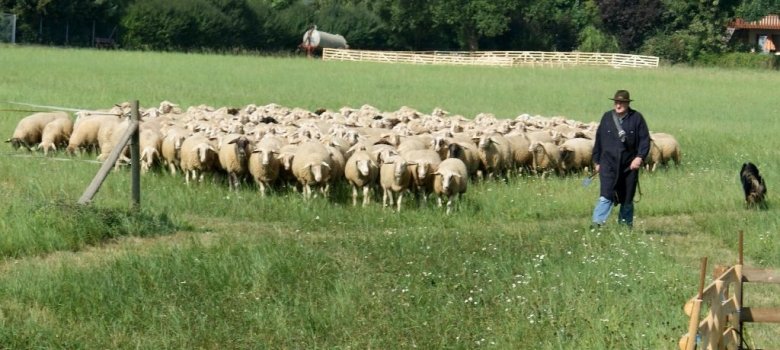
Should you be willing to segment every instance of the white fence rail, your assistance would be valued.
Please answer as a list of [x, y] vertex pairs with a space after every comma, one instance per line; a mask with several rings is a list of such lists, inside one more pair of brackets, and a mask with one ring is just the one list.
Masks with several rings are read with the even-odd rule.
[[425, 52], [411, 51], [378, 51], [324, 48], [322, 56], [323, 60], [359, 61], [397, 63], [459, 65], [504, 66], [546, 66], [550, 67], [573, 66], [604, 66], [618, 68], [657, 68], [659, 64], [659, 57], [650, 56], [610, 53], [564, 52], [522, 51], [477, 51], [473, 52], [455, 51], [429, 51]]

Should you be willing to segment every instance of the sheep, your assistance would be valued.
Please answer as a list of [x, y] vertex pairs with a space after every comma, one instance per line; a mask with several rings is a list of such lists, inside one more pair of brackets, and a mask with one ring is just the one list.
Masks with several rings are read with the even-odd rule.
[[240, 177], [245, 175], [248, 171], [248, 159], [251, 152], [251, 147], [250, 142], [244, 135], [236, 134], [230, 134], [221, 139], [219, 150], [219, 162], [222, 168], [228, 175], [228, 179], [229, 189], [237, 191], [239, 187], [241, 178]]
[[101, 128], [105, 125], [111, 127], [120, 121], [120, 116], [116, 115], [97, 114], [93, 115], [80, 116], [74, 124], [73, 131], [70, 136], [67, 148], [67, 152], [73, 156], [77, 151], [91, 151], [97, 149], [99, 146], [98, 136]]
[[675, 165], [679, 166], [681, 159], [681, 155], [680, 146], [676, 139], [671, 135], [664, 133], [651, 133], [651, 139], [650, 150], [647, 158], [645, 161], [645, 168], [649, 171], [655, 171], [658, 164], [665, 166], [667, 166], [670, 159], [674, 161]]
[[292, 167], [293, 173], [302, 187], [304, 200], [313, 198], [313, 187], [318, 187], [323, 196], [327, 196], [329, 188], [329, 183], [331, 175], [332, 159], [330, 154], [325, 146], [315, 141], [311, 141], [303, 144], [298, 147], [292, 161]]
[[35, 113], [26, 117], [19, 121], [11, 138], [5, 141], [7, 143], [11, 143], [11, 145], [15, 150], [21, 147], [25, 147], [28, 151], [32, 151], [33, 146], [41, 142], [42, 138], [43, 130], [47, 124], [57, 119], [69, 119], [67, 112], [55, 111], [53, 112], [43, 112]]
[[450, 214], [453, 200], [457, 195], [458, 199], [467, 190], [468, 176], [466, 164], [458, 158], [448, 158], [440, 163], [437, 170], [434, 174], [434, 178], [433, 185], [434, 191], [437, 195], [438, 206], [442, 208], [442, 197], [447, 197], [446, 214]]
[[155, 129], [142, 124], [139, 133], [139, 144], [141, 169], [142, 173], [148, 172], [155, 164], [159, 163], [162, 141], [162, 136], [160, 132]]
[[162, 157], [171, 174], [175, 176], [176, 174], [176, 170], [180, 165], [180, 155], [179, 155], [182, 143], [191, 133], [187, 130], [178, 126], [170, 126], [165, 132], [165, 136], [162, 142], [161, 149]]
[[560, 151], [554, 143], [550, 142], [546, 142], [532, 141], [528, 151], [532, 151], [533, 159], [532, 171], [536, 174], [541, 174], [544, 178], [550, 171], [554, 171], [560, 175]]
[[[97, 158], [100, 161], [105, 161], [108, 157], [118, 142], [121, 137], [126, 131], [130, 124], [128, 118], [126, 118], [113, 120], [109, 119], [102, 123], [98, 133], [98, 142], [100, 150], [100, 153]], [[124, 158], [128, 160], [128, 154], [123, 153]], [[121, 159], [117, 159], [117, 165]]]
[[280, 138], [270, 135], [265, 135], [255, 146], [249, 158], [248, 163], [249, 171], [258, 187], [261, 196], [265, 196], [267, 188], [273, 184], [278, 179], [281, 166], [281, 162], [277, 157], [284, 142]]
[[331, 168], [330, 170], [331, 174], [329, 183], [336, 183], [344, 178], [344, 171], [346, 163], [346, 160], [342, 152], [337, 147], [329, 146], [325, 146], [328, 152], [331, 159]]
[[508, 140], [502, 135], [498, 133], [487, 133], [473, 139], [477, 142], [481, 164], [481, 168], [486, 173], [482, 175], [488, 178], [501, 174], [506, 178], [506, 173], [507, 169], [511, 169], [514, 160], [512, 156], [511, 146]]
[[68, 140], [73, 130], [73, 122], [68, 118], [58, 118], [46, 124], [46, 125], [43, 129], [41, 142], [38, 147], [38, 148], [43, 150], [44, 155], [48, 155], [49, 150], [57, 151], [58, 144], [61, 148], [68, 144]]
[[475, 178], [479, 169], [481, 162], [476, 145], [469, 141], [470, 142], [453, 142], [448, 145], [448, 153], [447, 158], [457, 158], [464, 162], [466, 166], [468, 175], [471, 179]]
[[395, 200], [397, 207], [397, 211], [400, 212], [402, 205], [403, 194], [408, 190], [411, 183], [411, 175], [408, 170], [408, 163], [400, 155], [383, 155], [380, 159], [381, 163], [380, 170], [380, 182], [383, 192], [383, 206], [385, 207], [394, 205], [394, 197], [397, 193], [397, 200]]
[[523, 170], [530, 171], [533, 161], [533, 156], [529, 148], [531, 142], [525, 133], [516, 133], [505, 136], [505, 137], [509, 142], [511, 146], [513, 162], [514, 162], [514, 168], [517, 170], [518, 174]]
[[421, 202], [425, 203], [429, 194], [433, 192], [433, 173], [437, 170], [438, 166], [441, 162], [441, 158], [439, 157], [438, 153], [429, 149], [421, 150], [408, 151], [403, 157], [407, 160], [409, 167], [408, 167], [412, 180], [412, 186], [416, 194], [422, 195]]
[[203, 134], [195, 134], [186, 138], [182, 143], [179, 154], [180, 158], [180, 166], [182, 171], [185, 175], [185, 183], [189, 185], [191, 176], [193, 181], [203, 182], [205, 173], [218, 167], [219, 163], [219, 156], [211, 140]]
[[562, 172], [567, 173], [577, 172], [591, 169], [592, 165], [592, 150], [593, 152], [594, 141], [583, 138], [573, 138], [566, 141], [558, 147], [560, 152], [560, 168]]
[[363, 200], [362, 205], [365, 206], [370, 202], [370, 191], [371, 187], [376, 181], [379, 171], [377, 164], [372, 158], [371, 154], [365, 150], [360, 150], [353, 153], [346, 163], [344, 173], [346, 179], [352, 187], [352, 198], [353, 206], [357, 205], [358, 190], [362, 189], [363, 195]]
[[286, 144], [280, 148], [277, 158], [280, 162], [279, 179], [282, 183], [287, 185], [298, 186], [298, 183], [292, 171], [292, 162], [296, 153], [298, 146], [297, 144]]

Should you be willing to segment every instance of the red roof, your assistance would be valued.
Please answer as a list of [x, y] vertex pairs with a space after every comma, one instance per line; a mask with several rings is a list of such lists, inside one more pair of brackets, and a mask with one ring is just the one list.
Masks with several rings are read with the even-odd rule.
[[744, 21], [743, 19], [739, 18], [730, 23], [729, 22], [729, 27], [737, 29], [771, 29], [780, 30], [780, 16], [776, 15], [768, 15], [757, 21], [749, 22]]

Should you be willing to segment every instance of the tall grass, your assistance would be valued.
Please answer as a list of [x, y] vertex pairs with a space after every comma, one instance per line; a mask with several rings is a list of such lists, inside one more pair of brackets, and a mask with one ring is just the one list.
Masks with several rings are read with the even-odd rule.
[[[773, 89], [780, 80], [777, 73], [710, 69], [617, 70], [598, 68], [530, 68], [432, 67], [335, 62], [301, 59], [120, 52], [1, 46], [0, 55], [0, 109], [30, 109], [6, 101], [101, 109], [133, 98], [150, 107], [165, 99], [182, 105], [237, 106], [272, 103], [309, 109], [372, 106], [389, 111], [408, 106], [427, 113], [437, 107], [471, 118], [483, 112], [510, 119], [524, 113], [595, 121], [609, 106], [608, 98], [617, 89], [629, 89], [653, 131], [673, 133], [682, 144], [684, 163], [680, 167], [642, 175], [635, 230], [609, 227], [598, 232], [587, 229], [599, 186], [582, 187], [579, 178], [517, 178], [505, 183], [473, 183], [454, 216], [410, 202], [400, 215], [375, 206], [353, 209], [343, 187], [332, 198], [304, 202], [297, 193], [281, 192], [262, 199], [251, 186], [231, 194], [221, 179], [187, 188], [182, 178], [156, 172], [143, 176], [142, 213], [129, 212], [129, 177], [126, 171], [112, 172], [90, 208], [72, 206], [99, 167], [84, 157], [61, 162], [9, 150], [0, 152], [1, 221], [0, 342], [8, 348], [528, 348], [672, 348], [687, 325], [681, 306], [696, 292], [696, 266], [703, 255], [716, 265], [736, 262], [736, 232], [746, 232], [745, 254], [749, 265], [780, 268], [777, 209], [772, 196], [768, 211], [745, 211], [737, 173], [744, 160], [758, 164], [772, 192], [778, 177], [778, 128]], [[769, 327], [750, 332], [757, 346], [775, 346], [779, 330]], [[0, 134], [10, 136], [17, 121], [27, 113], [4, 111], [0, 113]], [[773, 289], [750, 289], [750, 302], [778, 304]]]

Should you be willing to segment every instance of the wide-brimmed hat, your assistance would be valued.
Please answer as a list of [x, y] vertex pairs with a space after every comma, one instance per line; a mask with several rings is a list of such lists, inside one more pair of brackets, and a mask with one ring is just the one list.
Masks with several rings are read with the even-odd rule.
[[626, 90], [618, 90], [615, 94], [613, 98], [610, 99], [617, 102], [631, 102], [630, 95], [628, 91]]

